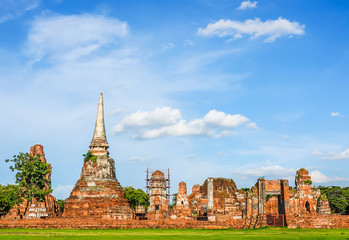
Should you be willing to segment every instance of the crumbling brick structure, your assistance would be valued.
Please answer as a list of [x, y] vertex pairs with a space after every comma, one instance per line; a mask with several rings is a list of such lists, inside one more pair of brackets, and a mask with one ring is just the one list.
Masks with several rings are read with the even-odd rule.
[[[330, 215], [329, 204], [327, 200], [323, 195], [320, 199], [320, 190], [312, 186], [311, 178], [306, 169], [299, 169], [296, 174], [296, 188], [290, 187], [287, 179], [269, 180], [262, 178], [258, 179], [257, 184], [250, 189], [238, 190], [233, 180], [224, 178], [208, 178], [203, 185], [194, 185], [191, 194], [187, 197], [190, 213], [186, 208], [186, 219], [193, 219], [213, 221], [233, 221], [239, 219], [244, 219], [244, 228], [251, 228], [269, 225], [278, 226], [296, 225], [295, 221], [300, 217], [306, 217], [315, 216]], [[174, 209], [171, 216], [172, 219], [183, 218], [183, 208], [177, 208], [178, 204]], [[181, 182], [179, 188], [178, 193], [179, 199], [183, 199], [184, 182]], [[177, 202], [181, 207], [181, 202]]]
[[329, 201], [327, 199], [326, 195], [320, 195], [320, 196], [317, 201], [317, 212], [322, 215], [330, 215], [331, 213], [330, 204], [329, 206]]
[[[58, 208], [55, 197], [54, 198], [51, 194], [47, 194], [43, 202], [41, 202], [36, 199], [35, 198], [29, 201], [23, 198], [23, 202], [18, 205], [14, 206], [5, 217], [7, 219], [35, 219], [40, 218], [53, 217], [57, 216], [57, 212]], [[36, 144], [30, 148], [29, 155], [34, 156], [39, 155], [42, 162], [47, 163], [42, 145]], [[50, 164], [49, 165], [50, 172], [45, 176], [51, 183], [51, 178], [52, 168]], [[46, 185], [44, 190], [48, 190], [48, 186]]]
[[89, 151], [91, 154], [89, 158], [85, 159], [80, 178], [77, 182], [69, 197], [65, 202], [63, 216], [68, 217], [99, 217], [107, 219], [133, 219], [133, 211], [125, 197], [125, 193], [116, 177], [115, 170], [115, 163], [113, 159], [109, 157], [108, 149], [109, 147], [107, 141], [105, 132], [103, 106], [103, 96], [101, 93], [99, 101], [95, 129], [93, 137], [91, 142]]
[[147, 218], [150, 219], [156, 219], [154, 220], [164, 219], [168, 217], [169, 215], [169, 208], [167, 194], [167, 180], [164, 173], [158, 170], [154, 172], [153, 172], [150, 179], [149, 184], [149, 203]]
[[173, 219], [190, 219], [191, 217], [191, 210], [189, 207], [188, 197], [187, 192], [187, 187], [185, 182], [180, 182], [178, 186], [177, 201], [175, 206], [173, 207], [171, 217]]

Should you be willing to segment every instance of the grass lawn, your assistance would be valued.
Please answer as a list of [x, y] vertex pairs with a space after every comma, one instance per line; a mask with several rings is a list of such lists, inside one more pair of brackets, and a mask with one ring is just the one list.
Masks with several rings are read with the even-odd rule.
[[276, 228], [265, 228], [261, 229], [231, 230], [200, 230], [186, 229], [182, 230], [176, 229], [131, 229], [121, 230], [117, 229], [109, 230], [48, 230], [26, 229], [0, 229], [0, 240], [15, 239], [117, 239], [122, 240], [135, 239], [139, 240], [174, 239], [196, 239], [200, 240], [227, 239], [306, 239], [344, 239], [349, 240], [349, 229], [332, 229], [334, 230], [324, 229], [319, 230], [311, 229], [298, 229]]

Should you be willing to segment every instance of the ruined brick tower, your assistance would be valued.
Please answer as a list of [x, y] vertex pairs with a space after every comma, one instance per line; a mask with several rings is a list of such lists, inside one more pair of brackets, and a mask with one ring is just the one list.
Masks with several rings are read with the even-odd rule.
[[150, 179], [149, 184], [149, 201], [150, 205], [149, 205], [147, 217], [150, 219], [156, 220], [166, 218], [168, 217], [169, 210], [167, 194], [167, 187], [168, 189], [167, 183], [168, 179], [166, 178], [164, 173], [158, 170], [154, 172], [153, 172]]
[[[31, 219], [36, 219], [40, 218], [53, 217], [57, 216], [57, 210], [58, 208], [55, 197], [48, 193], [45, 197], [44, 201], [41, 202], [34, 198], [30, 201], [23, 199], [23, 202], [18, 204], [13, 207], [5, 217], [7, 219], [24, 219], [22, 218]], [[42, 162], [47, 163], [42, 145], [36, 144], [30, 148], [30, 152], [28, 153], [32, 156], [35, 156], [39, 155]], [[44, 177], [51, 182], [51, 178], [52, 168], [50, 163], [49, 166], [50, 172]], [[45, 185], [45, 190], [49, 189], [47, 185]]]
[[109, 147], [106, 137], [104, 121], [103, 104], [103, 95], [100, 93], [94, 134], [90, 145], [89, 154], [86, 155], [80, 178], [76, 184], [65, 204], [63, 216], [78, 216], [101, 217], [105, 219], [130, 219], [133, 217], [133, 213], [125, 196], [125, 193], [120, 184], [116, 178], [115, 169], [115, 163], [113, 159], [109, 157], [108, 149]]
[[173, 208], [172, 214], [171, 217], [173, 219], [189, 219], [191, 215], [191, 211], [189, 207], [188, 197], [187, 192], [187, 187], [185, 182], [180, 182], [178, 186], [178, 189], [177, 200], [176, 204]]

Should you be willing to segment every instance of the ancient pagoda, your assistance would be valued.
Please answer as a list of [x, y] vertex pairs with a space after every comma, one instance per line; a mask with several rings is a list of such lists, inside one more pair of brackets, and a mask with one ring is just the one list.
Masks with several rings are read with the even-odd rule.
[[109, 155], [108, 150], [109, 146], [107, 142], [104, 120], [103, 101], [103, 96], [101, 92], [99, 100], [94, 133], [88, 152], [85, 156], [84, 163], [80, 177], [71, 193], [69, 198], [65, 202], [64, 211], [63, 216], [76, 216], [97, 217], [101, 217], [105, 219], [130, 219], [133, 217], [133, 213], [127, 200], [125, 197], [125, 193], [120, 184], [116, 178], [115, 169], [115, 162]]

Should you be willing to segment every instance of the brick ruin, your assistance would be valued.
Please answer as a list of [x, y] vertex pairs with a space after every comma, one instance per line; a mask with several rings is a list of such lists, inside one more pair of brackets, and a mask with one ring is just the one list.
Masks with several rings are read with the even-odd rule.
[[[49, 217], [53, 217], [57, 216], [58, 208], [55, 197], [54, 198], [51, 194], [47, 194], [43, 202], [41, 202], [34, 198], [30, 201], [23, 199], [23, 202], [19, 204], [14, 206], [9, 212], [9, 213], [4, 216], [5, 219], [35, 219]], [[29, 154], [33, 156], [39, 155], [42, 162], [47, 163], [42, 145], [37, 144], [31, 147]], [[52, 168], [50, 163], [49, 166], [50, 172], [45, 176], [51, 183], [51, 178]], [[47, 190], [48, 186], [44, 189]]]
[[166, 178], [164, 173], [158, 170], [152, 173], [150, 178], [148, 184], [147, 188], [149, 188], [149, 203], [150, 203], [148, 208], [147, 215], [146, 215], [148, 219], [156, 220], [165, 219], [169, 214], [169, 205], [167, 189], [168, 187], [167, 183], [168, 181], [168, 177]]
[[185, 182], [180, 182], [178, 186], [178, 189], [176, 205], [173, 207], [171, 215], [171, 219], [190, 219], [192, 212], [191, 207], [190, 209], [189, 202], [187, 192], [187, 187]]
[[[207, 178], [202, 185], [196, 184], [192, 187], [191, 195], [187, 191], [187, 186], [185, 182], [179, 182], [176, 205], [170, 210], [169, 203], [169, 170], [167, 174], [158, 170], [151, 172], [146, 178], [149, 197], [149, 209], [139, 207], [134, 211], [125, 197], [125, 192], [116, 178], [115, 163], [108, 153], [109, 146], [106, 138], [103, 111], [103, 97], [101, 93], [99, 101], [95, 129], [89, 151], [90, 155], [84, 162], [80, 177], [65, 204], [63, 215], [57, 217], [57, 206], [53, 195], [48, 195], [42, 204], [34, 200], [30, 208], [25, 209], [27, 202], [13, 208], [1, 221], [0, 227], [47, 228], [146, 228], [154, 227], [159, 228], [239, 228], [256, 228], [264, 226], [282, 226], [306, 228], [349, 228], [349, 216], [342, 216], [331, 213], [328, 201], [318, 188], [312, 186], [311, 177], [306, 169], [300, 169], [296, 172], [295, 181], [295, 187], [290, 187], [287, 179], [269, 180], [260, 177], [252, 188], [238, 189], [234, 181], [227, 178]], [[42, 145], [36, 145], [31, 148], [30, 155], [40, 154], [42, 161], [46, 162]], [[51, 173], [46, 176], [50, 180]], [[43, 217], [49, 217], [44, 220], [39, 218]]]
[[[319, 221], [324, 218], [328, 219], [332, 217], [340, 219], [340, 216], [331, 215], [329, 203], [325, 196], [320, 194], [320, 190], [312, 185], [311, 177], [306, 169], [299, 169], [296, 174], [296, 188], [290, 187], [287, 179], [269, 180], [262, 178], [258, 179], [256, 185], [249, 189], [238, 190], [235, 183], [232, 179], [220, 178], [210, 178], [206, 179], [203, 185], [194, 185], [191, 194], [188, 196], [186, 192], [186, 184], [182, 181], [178, 187], [178, 191], [177, 204], [170, 215], [171, 219], [191, 219], [213, 221], [221, 222], [242, 219], [244, 223], [241, 227], [253, 228], [267, 225], [274, 226], [298, 226], [299, 219], [311, 219]], [[315, 227], [327, 227], [318, 223]]]

